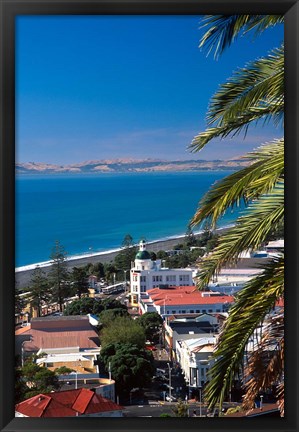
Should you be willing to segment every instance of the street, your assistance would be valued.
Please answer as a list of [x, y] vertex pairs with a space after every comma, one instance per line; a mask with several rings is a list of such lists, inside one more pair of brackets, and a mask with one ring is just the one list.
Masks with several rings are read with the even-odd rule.
[[[173, 410], [177, 403], [173, 402], [172, 403], [166, 402], [152, 401], [148, 401], [148, 404], [142, 405], [129, 405], [125, 406], [124, 415], [126, 417], [141, 417], [146, 416], [155, 417], [159, 417], [161, 414], [166, 413], [174, 416]], [[196, 417], [199, 417], [200, 413], [200, 407], [198, 402], [193, 402], [188, 404], [189, 410], [189, 416], [193, 418], [193, 412], [196, 411]], [[206, 407], [202, 406], [202, 416], [206, 416]]]

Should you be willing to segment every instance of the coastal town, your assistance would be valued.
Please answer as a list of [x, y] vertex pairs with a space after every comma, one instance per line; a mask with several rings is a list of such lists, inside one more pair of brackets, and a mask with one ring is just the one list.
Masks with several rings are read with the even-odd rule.
[[[260, 250], [243, 252], [236, 266], [224, 266], [203, 291], [196, 288], [196, 281], [201, 261], [208, 253], [214, 235], [205, 233], [195, 237], [189, 232], [180, 244], [172, 249], [154, 253], [143, 239], [136, 245], [132, 244], [132, 236], [126, 235], [118, 263], [132, 259], [130, 268], [119, 269], [106, 278], [90, 272], [76, 284], [77, 294], [55, 302], [41, 299], [47, 277], [40, 277], [40, 302], [36, 298], [36, 285], [25, 289], [21, 287], [16, 295], [15, 335], [18, 378], [16, 388], [17, 401], [15, 411], [16, 417], [68, 417], [72, 416], [113, 417], [171, 417], [175, 416], [192, 417], [279, 415], [274, 392], [261, 393], [250, 410], [242, 410], [242, 376], [236, 377], [221, 408], [209, 410], [204, 397], [204, 390], [209, 378], [209, 370], [215, 361], [213, 355], [221, 330], [225, 324], [236, 296], [251, 279], [259, 275], [266, 263], [282, 255], [284, 250], [284, 240], [280, 239], [270, 241]], [[250, 353], [260, 341], [257, 333], [247, 344], [246, 352]], [[282, 313], [284, 305], [282, 298], [266, 318]], [[197, 258], [185, 267], [178, 267], [186, 253]], [[64, 265], [67, 260], [61, 259], [60, 266]], [[94, 271], [101, 266], [90, 266]], [[168, 263], [177, 263], [171, 268]], [[69, 280], [68, 285], [75, 284]]]
[[[224, 15], [195, 15], [187, 10], [182, 14], [118, 14], [118, 4], [112, 14], [80, 14], [78, 9], [62, 16], [18, 16], [16, 23], [16, 92], [7, 86], [17, 104], [15, 123], [3, 123], [17, 150], [6, 154], [16, 173], [14, 187], [5, 177], [4, 199], [15, 193], [14, 199], [2, 203], [6, 219], [14, 226], [3, 229], [3, 259], [4, 289], [14, 291], [14, 355], [5, 365], [2, 393], [4, 425], [15, 412], [11, 431], [28, 422], [28, 418], [42, 418], [42, 426], [49, 430], [63, 418], [103, 418], [102, 422], [85, 421], [99, 429], [113, 418], [154, 418], [151, 426], [162, 425], [156, 418], [190, 418], [188, 425], [219, 424], [218, 418], [262, 418], [264, 430], [272, 426], [271, 417], [286, 418], [290, 427], [295, 424], [296, 398], [291, 398], [288, 384], [285, 411], [284, 264], [284, 207], [288, 204], [288, 229], [296, 241], [296, 200], [285, 197], [284, 112], [284, 38], [291, 33], [284, 28], [284, 15], [246, 15], [242, 6]], [[288, 351], [288, 378], [295, 376], [296, 350]], [[8, 405], [9, 382], [14, 377], [14, 400]], [[293, 252], [288, 257], [288, 275], [295, 272]], [[73, 419], [71, 429], [82, 428], [80, 421]], [[14, 288], [7, 282], [14, 267]], [[8, 372], [8, 363], [14, 363], [14, 374]], [[295, 91], [288, 95], [295, 100]]]

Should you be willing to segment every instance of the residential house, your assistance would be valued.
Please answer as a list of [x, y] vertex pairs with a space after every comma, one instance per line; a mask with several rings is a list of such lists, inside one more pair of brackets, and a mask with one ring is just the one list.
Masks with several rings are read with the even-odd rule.
[[[16, 343], [16, 353], [20, 355], [23, 361], [26, 356], [42, 352], [51, 353], [51, 350], [63, 350], [67, 349], [68, 354], [74, 353], [76, 356], [79, 352], [82, 357], [85, 351], [87, 356], [92, 353], [96, 355], [100, 353], [100, 344], [98, 334], [94, 327], [90, 324], [88, 316], [47, 316], [49, 317], [32, 318], [30, 325], [21, 329], [16, 331], [15, 341]], [[87, 372], [87, 370], [82, 363], [82, 368]]]
[[123, 417], [123, 407], [104, 397], [88, 389], [82, 388], [81, 389], [77, 389], [58, 392], [53, 392], [44, 394], [40, 394], [24, 401], [16, 405], [15, 410], [15, 417], [37, 417], [41, 418], [72, 417]]

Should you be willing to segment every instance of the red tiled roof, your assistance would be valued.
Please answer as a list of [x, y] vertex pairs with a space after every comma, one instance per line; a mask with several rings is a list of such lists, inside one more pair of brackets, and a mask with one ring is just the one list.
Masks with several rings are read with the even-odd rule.
[[27, 326], [21, 327], [16, 329], [15, 332], [16, 337], [17, 335], [21, 335], [27, 332], [31, 329], [31, 325], [30, 324]]
[[275, 403], [263, 404], [262, 410], [261, 408], [257, 408], [251, 409], [247, 411], [241, 411], [234, 413], [230, 414], [226, 414], [224, 418], [227, 417], [249, 417], [258, 416], [272, 412], [278, 412], [279, 410], [278, 405]]
[[200, 291], [195, 290], [194, 286], [182, 286], [178, 287], [173, 287], [170, 289], [165, 289], [155, 288], [147, 292], [156, 305], [182, 305], [186, 304], [203, 305], [217, 304], [226, 303], [230, 303], [234, 302], [234, 297], [227, 295], [210, 295], [212, 296], [203, 295], [204, 293]]
[[15, 411], [29, 417], [69, 417], [73, 416], [100, 413], [111, 411], [118, 411], [124, 408], [112, 401], [101, 396], [88, 389], [82, 388], [75, 390], [70, 390], [45, 394], [40, 394], [22, 402], [16, 405]]

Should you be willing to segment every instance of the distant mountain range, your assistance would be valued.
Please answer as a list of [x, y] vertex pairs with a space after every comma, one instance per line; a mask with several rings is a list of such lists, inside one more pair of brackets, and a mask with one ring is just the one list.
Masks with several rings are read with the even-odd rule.
[[189, 171], [212, 170], [236, 170], [248, 165], [249, 161], [241, 158], [236, 158], [229, 160], [182, 160], [175, 161], [148, 159], [142, 159], [138, 160], [132, 159], [93, 160], [75, 164], [61, 165], [42, 163], [38, 162], [16, 163], [16, 174], [35, 174], [84, 173], [110, 173], [133, 172], [154, 172]]

